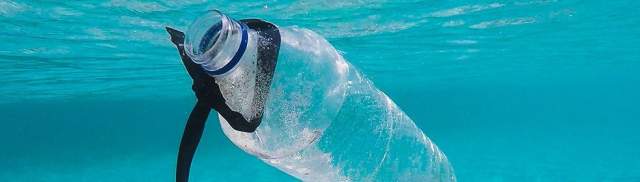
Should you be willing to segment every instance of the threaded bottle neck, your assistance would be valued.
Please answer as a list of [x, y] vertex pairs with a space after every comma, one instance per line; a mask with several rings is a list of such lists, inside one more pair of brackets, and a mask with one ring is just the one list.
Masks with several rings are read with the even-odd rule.
[[190, 26], [187, 32], [184, 44], [187, 55], [196, 63], [201, 65], [204, 70], [208, 72], [211, 76], [217, 76], [225, 74], [235, 68], [243, 55], [249, 41], [248, 29], [244, 23], [235, 20], [227, 16], [216, 10], [211, 10], [198, 17]]

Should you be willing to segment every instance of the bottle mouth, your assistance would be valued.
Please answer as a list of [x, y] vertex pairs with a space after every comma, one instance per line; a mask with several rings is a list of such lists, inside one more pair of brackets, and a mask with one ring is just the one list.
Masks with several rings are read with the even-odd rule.
[[188, 28], [184, 42], [185, 50], [186, 54], [196, 63], [201, 65], [206, 72], [213, 76], [220, 75], [228, 72], [235, 67], [244, 53], [247, 45], [248, 39], [247, 27], [242, 23], [236, 21], [217, 10], [209, 10], [197, 18]]

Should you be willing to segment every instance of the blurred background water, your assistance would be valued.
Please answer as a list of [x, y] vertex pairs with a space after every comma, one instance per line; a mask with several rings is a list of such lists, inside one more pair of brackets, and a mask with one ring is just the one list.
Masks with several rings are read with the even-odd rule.
[[[175, 1], [29, 1], [1, 0], [0, 8], [0, 181], [172, 181], [178, 142], [187, 116], [194, 102], [189, 80], [163, 27], [171, 26], [184, 30], [193, 18], [204, 10], [219, 9], [236, 18], [263, 18], [281, 26], [296, 25], [314, 30], [324, 36], [381, 89], [388, 94], [445, 153], [454, 167], [459, 181], [640, 181], [640, 90], [640, 2], [630, 0], [608, 1], [558, 0], [433, 1], [414, 0], [300, 1]], [[211, 118], [193, 166], [192, 181], [231, 181], [251, 178], [256, 181], [295, 180], [234, 147], [223, 135], [215, 118]]]

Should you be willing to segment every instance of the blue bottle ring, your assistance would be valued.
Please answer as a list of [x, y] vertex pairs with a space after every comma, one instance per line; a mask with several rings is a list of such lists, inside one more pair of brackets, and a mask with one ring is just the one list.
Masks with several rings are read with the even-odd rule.
[[232, 58], [226, 65], [219, 69], [211, 71], [203, 68], [209, 75], [220, 75], [226, 73], [236, 66], [239, 62], [243, 55], [246, 50], [248, 42], [248, 34], [246, 25], [243, 23], [238, 23], [240, 24], [241, 34], [241, 40], [240, 45], [234, 56]]

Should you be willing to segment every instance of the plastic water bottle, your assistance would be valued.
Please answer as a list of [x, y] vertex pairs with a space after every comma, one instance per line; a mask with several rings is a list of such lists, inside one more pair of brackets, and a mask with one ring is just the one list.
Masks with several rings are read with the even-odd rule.
[[[228, 105], [248, 119], [259, 109], [264, 109], [262, 122], [255, 132], [251, 133], [236, 131], [220, 116], [220, 123], [225, 134], [233, 143], [243, 150], [258, 157], [265, 162], [297, 178], [307, 181], [456, 181], [453, 170], [446, 157], [438, 148], [390, 98], [378, 89], [352, 65], [346, 61], [326, 39], [311, 30], [297, 27], [279, 27], [281, 42], [277, 63], [268, 94], [259, 94], [255, 89], [256, 82], [261, 82], [262, 78], [257, 70], [257, 47], [262, 46], [255, 30], [248, 30], [248, 43], [246, 49], [237, 65], [223, 73], [210, 75], [215, 78]], [[207, 70], [218, 70], [228, 64], [232, 56], [236, 54], [242, 38], [242, 22], [232, 19], [217, 11], [210, 11], [195, 20], [186, 35], [185, 45], [188, 55], [197, 63]], [[212, 26], [218, 26], [214, 41], [201, 50], [204, 32], [210, 31]], [[253, 97], [265, 97], [264, 103], [252, 103]]]

